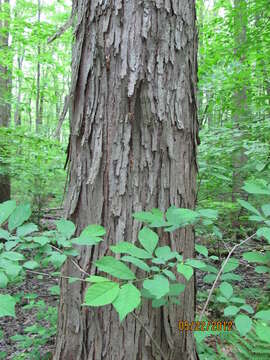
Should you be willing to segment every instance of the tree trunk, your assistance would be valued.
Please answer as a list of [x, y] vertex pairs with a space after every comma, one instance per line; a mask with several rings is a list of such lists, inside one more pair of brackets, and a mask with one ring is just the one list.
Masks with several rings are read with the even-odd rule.
[[18, 81], [17, 97], [16, 108], [15, 106], [14, 122], [16, 126], [20, 126], [21, 124], [21, 97], [22, 93], [21, 89], [22, 85], [22, 78], [21, 74], [24, 57], [24, 50], [22, 56], [18, 55], [17, 60], [17, 62], [19, 73], [17, 81]]
[[[108, 230], [104, 243], [93, 248], [80, 248], [79, 265], [88, 272], [95, 274], [94, 261], [105, 254], [109, 245], [125, 240], [135, 243], [141, 225], [131, 217], [133, 212], [155, 207], [164, 210], [171, 206], [193, 208], [195, 200], [197, 122], [195, 93], [197, 86], [197, 34], [195, 26], [195, 2], [190, 0], [172, 1], [118, 1], [103, 3], [87, 0], [81, 0], [73, 2], [73, 11], [77, 11], [77, 24], [75, 30], [75, 42], [73, 50], [73, 74], [71, 88], [72, 114], [69, 153], [69, 184], [65, 204], [66, 215], [76, 223], [78, 235], [87, 224], [100, 223]], [[86, 288], [83, 282], [70, 283], [61, 278], [61, 297], [60, 301], [57, 343], [54, 360], [158, 360], [163, 358], [140, 324], [130, 315], [120, 325], [118, 315], [110, 306], [99, 308], [81, 308]], [[194, 320], [195, 298], [194, 280], [191, 280], [182, 298], [181, 306], [173, 306], [154, 309], [146, 302], [136, 313], [170, 360], [181, 360], [196, 359], [195, 343], [192, 332], [178, 332], [178, 320]], [[170, 245], [172, 249], [183, 253], [186, 258], [194, 255], [194, 234], [191, 228], [170, 234], [162, 234], [161, 245]], [[69, 260], [63, 267], [63, 275], [83, 277]]]
[[[40, 85], [41, 69], [40, 58], [41, 52], [41, 48], [40, 44], [38, 44], [37, 49], [37, 53], [38, 61], [37, 65], [36, 84], [36, 132], [39, 132], [42, 122], [40, 111]], [[41, 15], [41, 0], [38, 0], [38, 11], [37, 15], [38, 25], [40, 25]]]
[[[236, 134], [235, 143], [240, 145], [238, 147], [234, 152], [233, 157], [233, 171], [232, 194], [232, 201], [236, 201], [237, 198], [246, 196], [245, 192], [241, 190], [244, 180], [244, 166], [247, 160], [244, 150], [243, 143], [244, 138], [243, 137], [244, 125], [247, 121], [248, 114], [247, 87], [248, 81], [245, 77], [243, 80], [241, 75], [240, 78], [235, 84], [236, 90], [234, 95], [233, 110], [234, 128], [243, 135], [239, 137], [239, 133]], [[247, 7], [246, 0], [234, 0], [235, 14], [234, 26], [235, 28], [235, 57], [241, 67], [245, 67], [245, 54], [247, 38], [246, 34], [247, 28]], [[240, 69], [240, 74], [242, 73], [243, 69]], [[234, 215], [234, 222], [237, 217]]]
[[[10, 122], [11, 108], [11, 101], [12, 71], [8, 65], [0, 64], [0, 127], [8, 127]], [[10, 12], [9, 5], [9, 0], [0, 1], [0, 12], [6, 12], [4, 19], [0, 21], [0, 47], [3, 53], [9, 54], [9, 16]], [[0, 162], [0, 203], [6, 201], [10, 199], [11, 190], [10, 179], [8, 172], [8, 167], [4, 164]]]

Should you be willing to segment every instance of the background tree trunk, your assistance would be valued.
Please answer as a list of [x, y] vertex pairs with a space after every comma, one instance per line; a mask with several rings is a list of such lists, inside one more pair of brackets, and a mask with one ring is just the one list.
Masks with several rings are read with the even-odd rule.
[[[37, 53], [38, 61], [37, 65], [36, 84], [36, 132], [39, 132], [40, 128], [42, 124], [42, 120], [40, 110], [41, 105], [40, 104], [41, 99], [40, 98], [40, 94], [41, 88], [40, 90], [41, 72], [41, 66], [40, 62], [41, 48], [40, 44], [38, 44], [37, 49]], [[38, 24], [40, 27], [41, 13], [41, 0], [38, 0], [38, 4], [37, 15]]]
[[[91, 249], [84, 247], [80, 252], [79, 265], [88, 272], [95, 274], [94, 261], [106, 253], [109, 245], [125, 240], [135, 243], [141, 225], [131, 217], [133, 212], [156, 207], [164, 210], [171, 206], [194, 208], [195, 199], [197, 118], [195, 96], [197, 81], [197, 34], [195, 26], [195, 2], [188, 0], [166, 2], [160, 1], [115, 1], [102, 4], [88, 0], [81, 0], [73, 2], [73, 11], [77, 11], [76, 39], [73, 51], [73, 74], [71, 87], [72, 113], [69, 153], [69, 183], [65, 206], [67, 216], [76, 222], [78, 235], [87, 224], [99, 223], [105, 226], [107, 233], [104, 243]], [[62, 278], [57, 344], [54, 360], [160, 360], [161, 356], [139, 323], [130, 314], [121, 325], [115, 311], [109, 306], [97, 309], [81, 307], [86, 289], [84, 282], [70, 283]], [[194, 283], [192, 279], [181, 299], [181, 306], [172, 306], [168, 308], [154, 309], [145, 301], [137, 314], [170, 360], [186, 360], [197, 358], [192, 331], [179, 333], [178, 320], [193, 320], [195, 304]], [[194, 252], [194, 236], [192, 228], [170, 234], [162, 234], [161, 244], [169, 244], [173, 249], [183, 253], [185, 257], [192, 257]], [[67, 262], [62, 270], [65, 275], [82, 277], [72, 263]]]
[[[243, 168], [247, 160], [244, 150], [243, 143], [243, 138], [244, 124], [247, 123], [248, 112], [247, 91], [247, 87], [248, 81], [245, 76], [245, 80], [241, 78], [235, 84], [236, 88], [233, 100], [233, 117], [235, 128], [236, 129], [243, 134], [240, 137], [238, 132], [234, 141], [240, 145], [233, 154], [233, 172], [232, 195], [232, 201], [236, 201], [239, 196], [244, 197], [246, 193], [241, 190], [244, 180], [244, 170]], [[245, 54], [247, 38], [246, 32], [247, 30], [247, 7], [246, 0], [234, 0], [235, 13], [234, 17], [235, 37], [235, 59], [238, 63], [239, 67], [238, 72], [241, 74], [245, 70], [241, 69], [246, 66], [245, 61]]]
[[[8, 127], [10, 122], [11, 108], [11, 97], [12, 75], [12, 65], [4, 64], [0, 64], [0, 127]], [[0, 45], [1, 51], [6, 52], [8, 59], [9, 51], [9, 16], [10, 18], [9, 0], [0, 1], [0, 12], [5, 13], [5, 15], [0, 22]], [[10, 178], [8, 172], [8, 168], [6, 164], [0, 163], [0, 203], [6, 201], [10, 199], [11, 191]], [[9, 149], [5, 149], [5, 157], [8, 150]]]

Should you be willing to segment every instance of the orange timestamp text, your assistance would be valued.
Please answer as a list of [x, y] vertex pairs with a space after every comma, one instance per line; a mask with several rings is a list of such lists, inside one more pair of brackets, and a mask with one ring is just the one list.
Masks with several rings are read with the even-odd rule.
[[221, 320], [223, 321], [190, 321], [192, 322], [185, 320], [186, 321], [180, 320], [179, 323], [179, 330], [182, 331], [229, 331], [233, 330], [233, 321], [227, 321]]

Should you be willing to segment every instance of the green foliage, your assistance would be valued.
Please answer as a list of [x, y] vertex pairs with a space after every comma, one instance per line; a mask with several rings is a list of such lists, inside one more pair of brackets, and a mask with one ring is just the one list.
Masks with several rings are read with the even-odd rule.
[[[34, 214], [34, 220], [39, 221], [42, 209], [51, 203], [53, 206], [62, 204], [62, 193], [65, 182], [64, 164], [65, 158], [63, 147], [56, 142], [44, 139], [38, 136], [32, 134], [22, 128], [12, 129], [0, 128], [0, 163], [5, 162], [8, 166], [12, 187], [12, 193], [14, 193], [14, 198], [18, 200], [22, 203], [27, 202], [31, 203]], [[14, 201], [4, 206], [10, 206], [11, 212]], [[8, 153], [5, 152], [5, 144], [8, 144]], [[13, 220], [11, 218], [11, 225], [16, 227], [16, 223], [12, 224]], [[0, 211], [0, 222], [1, 220], [1, 209]], [[17, 212], [21, 211], [17, 208]]]
[[35, 324], [27, 327], [24, 330], [25, 334], [22, 335], [18, 334], [11, 337], [11, 341], [16, 342], [18, 348], [23, 350], [20, 354], [13, 357], [14, 360], [31, 360], [29, 359], [37, 360], [41, 360], [50, 359], [52, 354], [48, 353], [45, 355], [41, 355], [41, 351], [42, 347], [52, 339], [56, 334], [57, 326], [56, 328], [57, 320], [57, 307], [48, 306], [41, 300], [36, 301], [36, 297], [35, 294], [29, 294], [24, 297], [29, 299], [29, 303], [22, 308], [27, 311], [35, 308], [37, 311]]
[[[196, 250], [201, 258], [191, 258], [183, 260], [183, 256], [167, 246], [159, 246], [159, 235], [152, 229], [158, 227], [160, 233], [192, 225], [209, 228], [213, 227], [218, 213], [209, 209], [189, 210], [172, 207], [163, 214], [160, 210], [154, 209], [150, 212], [135, 213], [134, 217], [148, 224], [138, 232], [138, 245], [123, 241], [110, 246], [110, 250], [118, 256], [118, 258], [108, 255], [102, 257], [94, 262], [97, 270], [109, 276], [91, 275], [85, 279], [71, 278], [69, 282], [84, 281], [91, 284], [87, 288], [83, 305], [96, 307], [108, 305], [112, 305], [119, 315], [120, 321], [124, 320], [128, 314], [139, 308], [143, 301], [151, 301], [153, 308], [179, 304], [187, 282], [192, 278], [195, 269], [204, 273], [205, 283], [213, 283], [219, 275], [215, 263], [217, 258], [211, 255], [205, 246], [196, 244]], [[73, 245], [98, 246], [106, 232], [101, 225], [88, 225], [76, 238], [76, 227], [71, 221], [63, 219], [56, 221], [56, 230], [46, 231], [40, 234], [37, 226], [29, 221], [31, 210], [29, 204], [16, 205], [15, 201], [8, 201], [0, 205], [0, 216], [3, 227], [0, 234], [4, 241], [0, 247], [0, 287], [5, 288], [10, 284], [25, 277], [26, 272], [46, 266], [51, 263], [58, 270], [69, 257], [71, 259], [78, 254]], [[259, 343], [268, 341], [268, 333], [270, 329], [270, 316], [269, 309], [256, 311], [246, 301], [244, 297], [238, 296], [234, 283], [241, 280], [240, 276], [233, 272], [239, 268], [239, 260], [233, 257], [223, 260], [221, 277], [212, 299], [223, 313], [224, 318], [234, 319], [234, 324], [239, 336], [245, 337], [254, 330]], [[265, 225], [257, 233], [257, 237], [263, 237], [267, 241], [269, 222], [268, 202], [262, 204], [259, 210], [249, 202], [238, 200], [245, 210], [260, 218], [254, 220]], [[26, 330], [32, 333], [36, 333], [40, 339], [34, 344], [31, 337], [18, 335], [12, 338], [23, 347], [34, 347], [33, 353], [38, 354], [40, 345], [47, 341], [49, 336], [42, 327], [35, 325]], [[270, 256], [267, 249], [263, 254], [256, 251], [243, 252], [243, 259], [251, 264], [260, 264], [254, 269], [261, 273], [270, 272]], [[18, 299], [8, 295], [0, 295], [1, 316], [15, 316], [15, 305]], [[204, 340], [198, 336], [198, 348], [204, 355], [215, 356], [203, 342]], [[260, 191], [250, 181], [247, 191]], [[145, 276], [137, 277], [136, 268], [140, 270], [140, 274], [145, 271]], [[268, 183], [260, 182], [264, 189], [268, 189]], [[205, 337], [213, 335], [213, 331], [208, 331]], [[59, 287], [51, 292], [58, 295]], [[132, 264], [135, 270], [129, 268], [126, 264]]]

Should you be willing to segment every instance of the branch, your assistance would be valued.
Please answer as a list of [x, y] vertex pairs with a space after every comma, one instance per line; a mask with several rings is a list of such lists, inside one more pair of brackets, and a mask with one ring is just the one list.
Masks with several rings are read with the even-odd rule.
[[55, 137], [57, 138], [59, 137], [61, 128], [67, 113], [70, 102], [70, 97], [68, 94], [65, 98], [64, 106], [61, 114], [59, 120], [56, 131], [55, 132]]
[[52, 43], [55, 39], [59, 38], [65, 31], [71, 27], [74, 17], [74, 15], [75, 14], [71, 15], [67, 22], [57, 30], [55, 34], [48, 38], [47, 43], [48, 44]]
[[207, 300], [201, 313], [199, 319], [199, 321], [201, 321], [204, 314], [209, 303], [211, 297], [218, 281], [222, 273], [230, 258], [232, 254], [236, 249], [237, 248], [242, 245], [248, 241], [256, 235], [256, 233], [246, 239], [237, 244], [232, 248], [227, 257], [216, 278], [209, 293]]

